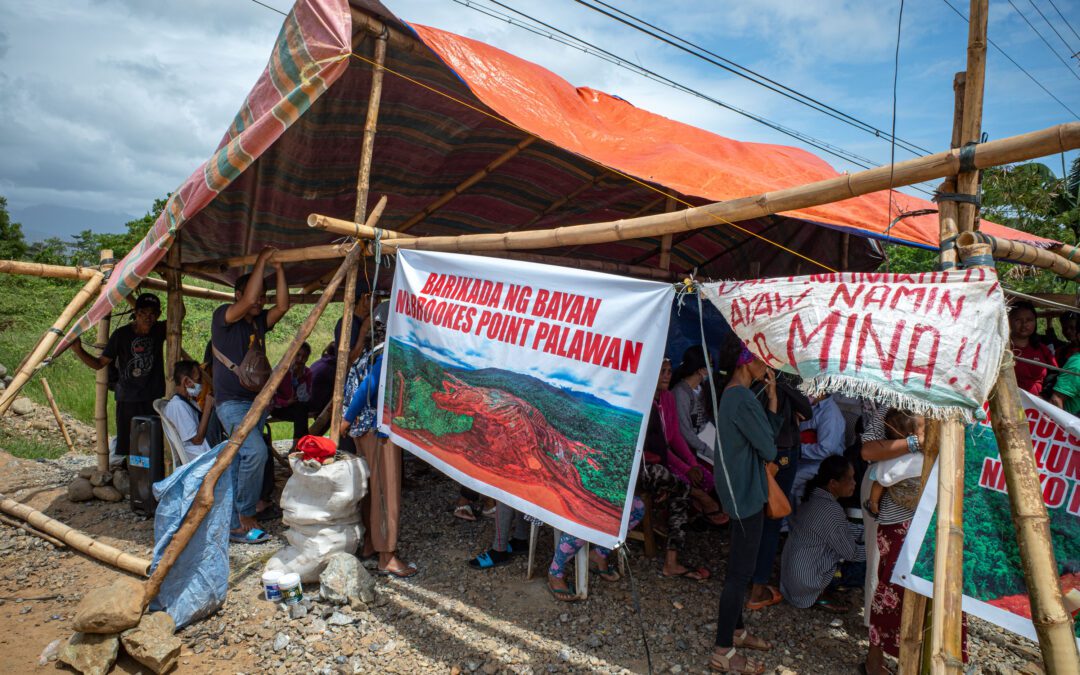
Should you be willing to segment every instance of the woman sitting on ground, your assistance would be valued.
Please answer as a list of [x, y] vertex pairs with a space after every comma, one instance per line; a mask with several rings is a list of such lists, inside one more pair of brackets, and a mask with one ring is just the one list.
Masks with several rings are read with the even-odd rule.
[[781, 594], [794, 607], [807, 608], [815, 604], [830, 611], [845, 612], [851, 609], [832, 597], [830, 591], [842, 587], [860, 587], [864, 584], [866, 551], [861, 539], [862, 528], [850, 523], [837, 499], [851, 496], [855, 490], [854, 468], [844, 456], [829, 456], [820, 463], [817, 473], [807, 482], [802, 504], [790, 520], [790, 534], [781, 558]]
[[654, 397], [653, 415], [659, 417], [660, 427], [666, 443], [666, 449], [662, 461], [674, 476], [691, 487], [690, 494], [695, 506], [709, 522], [715, 525], [722, 525], [728, 522], [728, 518], [711, 494], [714, 481], [711, 468], [692, 451], [680, 430], [678, 407], [674, 394], [668, 389], [672, 376], [672, 368], [670, 360], [665, 358], [662, 363], [658, 384]]

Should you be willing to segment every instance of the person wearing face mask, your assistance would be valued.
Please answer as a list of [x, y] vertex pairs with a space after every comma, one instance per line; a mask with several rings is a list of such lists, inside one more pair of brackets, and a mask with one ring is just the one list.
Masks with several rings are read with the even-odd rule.
[[161, 303], [157, 296], [145, 292], [136, 299], [132, 321], [113, 332], [100, 356], [94, 356], [85, 351], [80, 341], [76, 340], [72, 345], [72, 351], [83, 363], [95, 370], [107, 367], [115, 361], [119, 377], [115, 387], [116, 439], [116, 459], [121, 463], [127, 460], [130, 450], [130, 430], [132, 418], [137, 416], [154, 415], [153, 402], [165, 394], [165, 381], [163, 349], [166, 337], [165, 321], [158, 321], [161, 313]]
[[[778, 396], [775, 374], [742, 344], [733, 339], [721, 361], [722, 370], [731, 374], [722, 394], [718, 409], [718, 431], [720, 446], [714, 465], [715, 490], [731, 520], [730, 534], [731, 538], [725, 579], [719, 602], [715, 646], [709, 662], [709, 669], [737, 673], [762, 673], [765, 665], [743, 654], [746, 649], [768, 651], [773, 646], [763, 638], [749, 633], [743, 623], [743, 609], [746, 593], [754, 572], [765, 519], [764, 509], [768, 496], [765, 463], [775, 460], [777, 454], [776, 439], [784, 422], [778, 412]], [[765, 407], [761, 404], [751, 389], [756, 381], [764, 381]]]
[[211, 447], [206, 437], [213, 409], [212, 398], [204, 409], [200, 409], [197, 401], [202, 390], [202, 370], [195, 361], [182, 360], [176, 363], [173, 374], [175, 393], [166, 406], [164, 414], [177, 430], [184, 445], [185, 452], [190, 458], [208, 451]]

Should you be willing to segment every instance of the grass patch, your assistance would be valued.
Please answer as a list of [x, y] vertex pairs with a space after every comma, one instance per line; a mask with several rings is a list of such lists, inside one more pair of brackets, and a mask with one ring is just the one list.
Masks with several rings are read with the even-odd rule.
[[0, 447], [15, 457], [27, 459], [56, 459], [67, 453], [68, 449], [62, 442], [58, 443], [50, 441], [38, 442], [0, 427]]
[[[80, 283], [0, 274], [0, 362], [13, 372], [80, 288]], [[48, 379], [59, 407], [84, 423], [93, 424], [94, 396], [94, 372], [79, 361], [74, 355], [67, 353], [38, 373]], [[183, 328], [183, 346], [196, 360], [201, 360], [210, 335], [211, 316], [220, 303], [208, 300], [185, 298], [185, 316]], [[280, 358], [313, 305], [297, 305], [292, 308], [267, 337], [268, 356], [273, 364]], [[308, 339], [313, 351], [312, 362], [333, 338], [333, 326], [342, 313], [342, 304], [334, 304], [329, 306]], [[43, 405], [48, 404], [36, 375], [22, 390], [22, 394]], [[129, 321], [131, 315], [114, 313], [113, 328]], [[110, 434], [115, 433], [113, 399], [109, 397]], [[89, 331], [84, 342], [94, 344], [93, 331]], [[184, 278], [185, 283], [200, 284], [197, 280]], [[282, 438], [290, 437], [291, 431], [281, 433]], [[158, 293], [164, 307], [165, 293]]]

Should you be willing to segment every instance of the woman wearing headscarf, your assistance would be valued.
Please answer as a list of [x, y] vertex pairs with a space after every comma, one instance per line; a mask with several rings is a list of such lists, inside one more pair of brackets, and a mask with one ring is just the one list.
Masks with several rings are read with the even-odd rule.
[[[745, 347], [741, 345], [732, 367], [724, 369], [732, 374], [723, 391], [718, 410], [718, 430], [720, 447], [714, 467], [715, 487], [722, 504], [732, 519], [727, 571], [719, 603], [715, 647], [709, 663], [710, 669], [736, 673], [762, 673], [765, 665], [742, 654], [743, 649], [769, 650], [772, 646], [767, 640], [749, 633], [743, 623], [743, 602], [755, 568], [765, 517], [764, 508], [768, 498], [765, 463], [776, 459], [777, 452], [775, 440], [783, 421], [778, 414], [778, 399], [775, 374]], [[750, 387], [757, 381], [764, 381], [765, 408], [760, 403]]]

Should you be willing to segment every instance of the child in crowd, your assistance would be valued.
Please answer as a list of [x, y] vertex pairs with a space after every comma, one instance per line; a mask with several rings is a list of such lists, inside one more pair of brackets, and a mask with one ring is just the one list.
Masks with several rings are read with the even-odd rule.
[[[926, 419], [922, 416], [909, 414], [901, 410], [893, 408], [886, 414], [884, 423], [886, 440], [908, 439], [911, 453], [919, 453], [917, 438], [923, 437]], [[892, 498], [899, 503], [910, 504], [914, 501], [911, 494], [913, 489], [916, 500], [919, 489], [919, 479], [912, 478], [900, 481], [889, 487]], [[865, 510], [876, 519], [880, 513], [880, 504], [886, 488], [882, 483], [875, 479], [871, 482], [870, 494], [864, 505]], [[871, 478], [876, 477], [871, 468]]]

